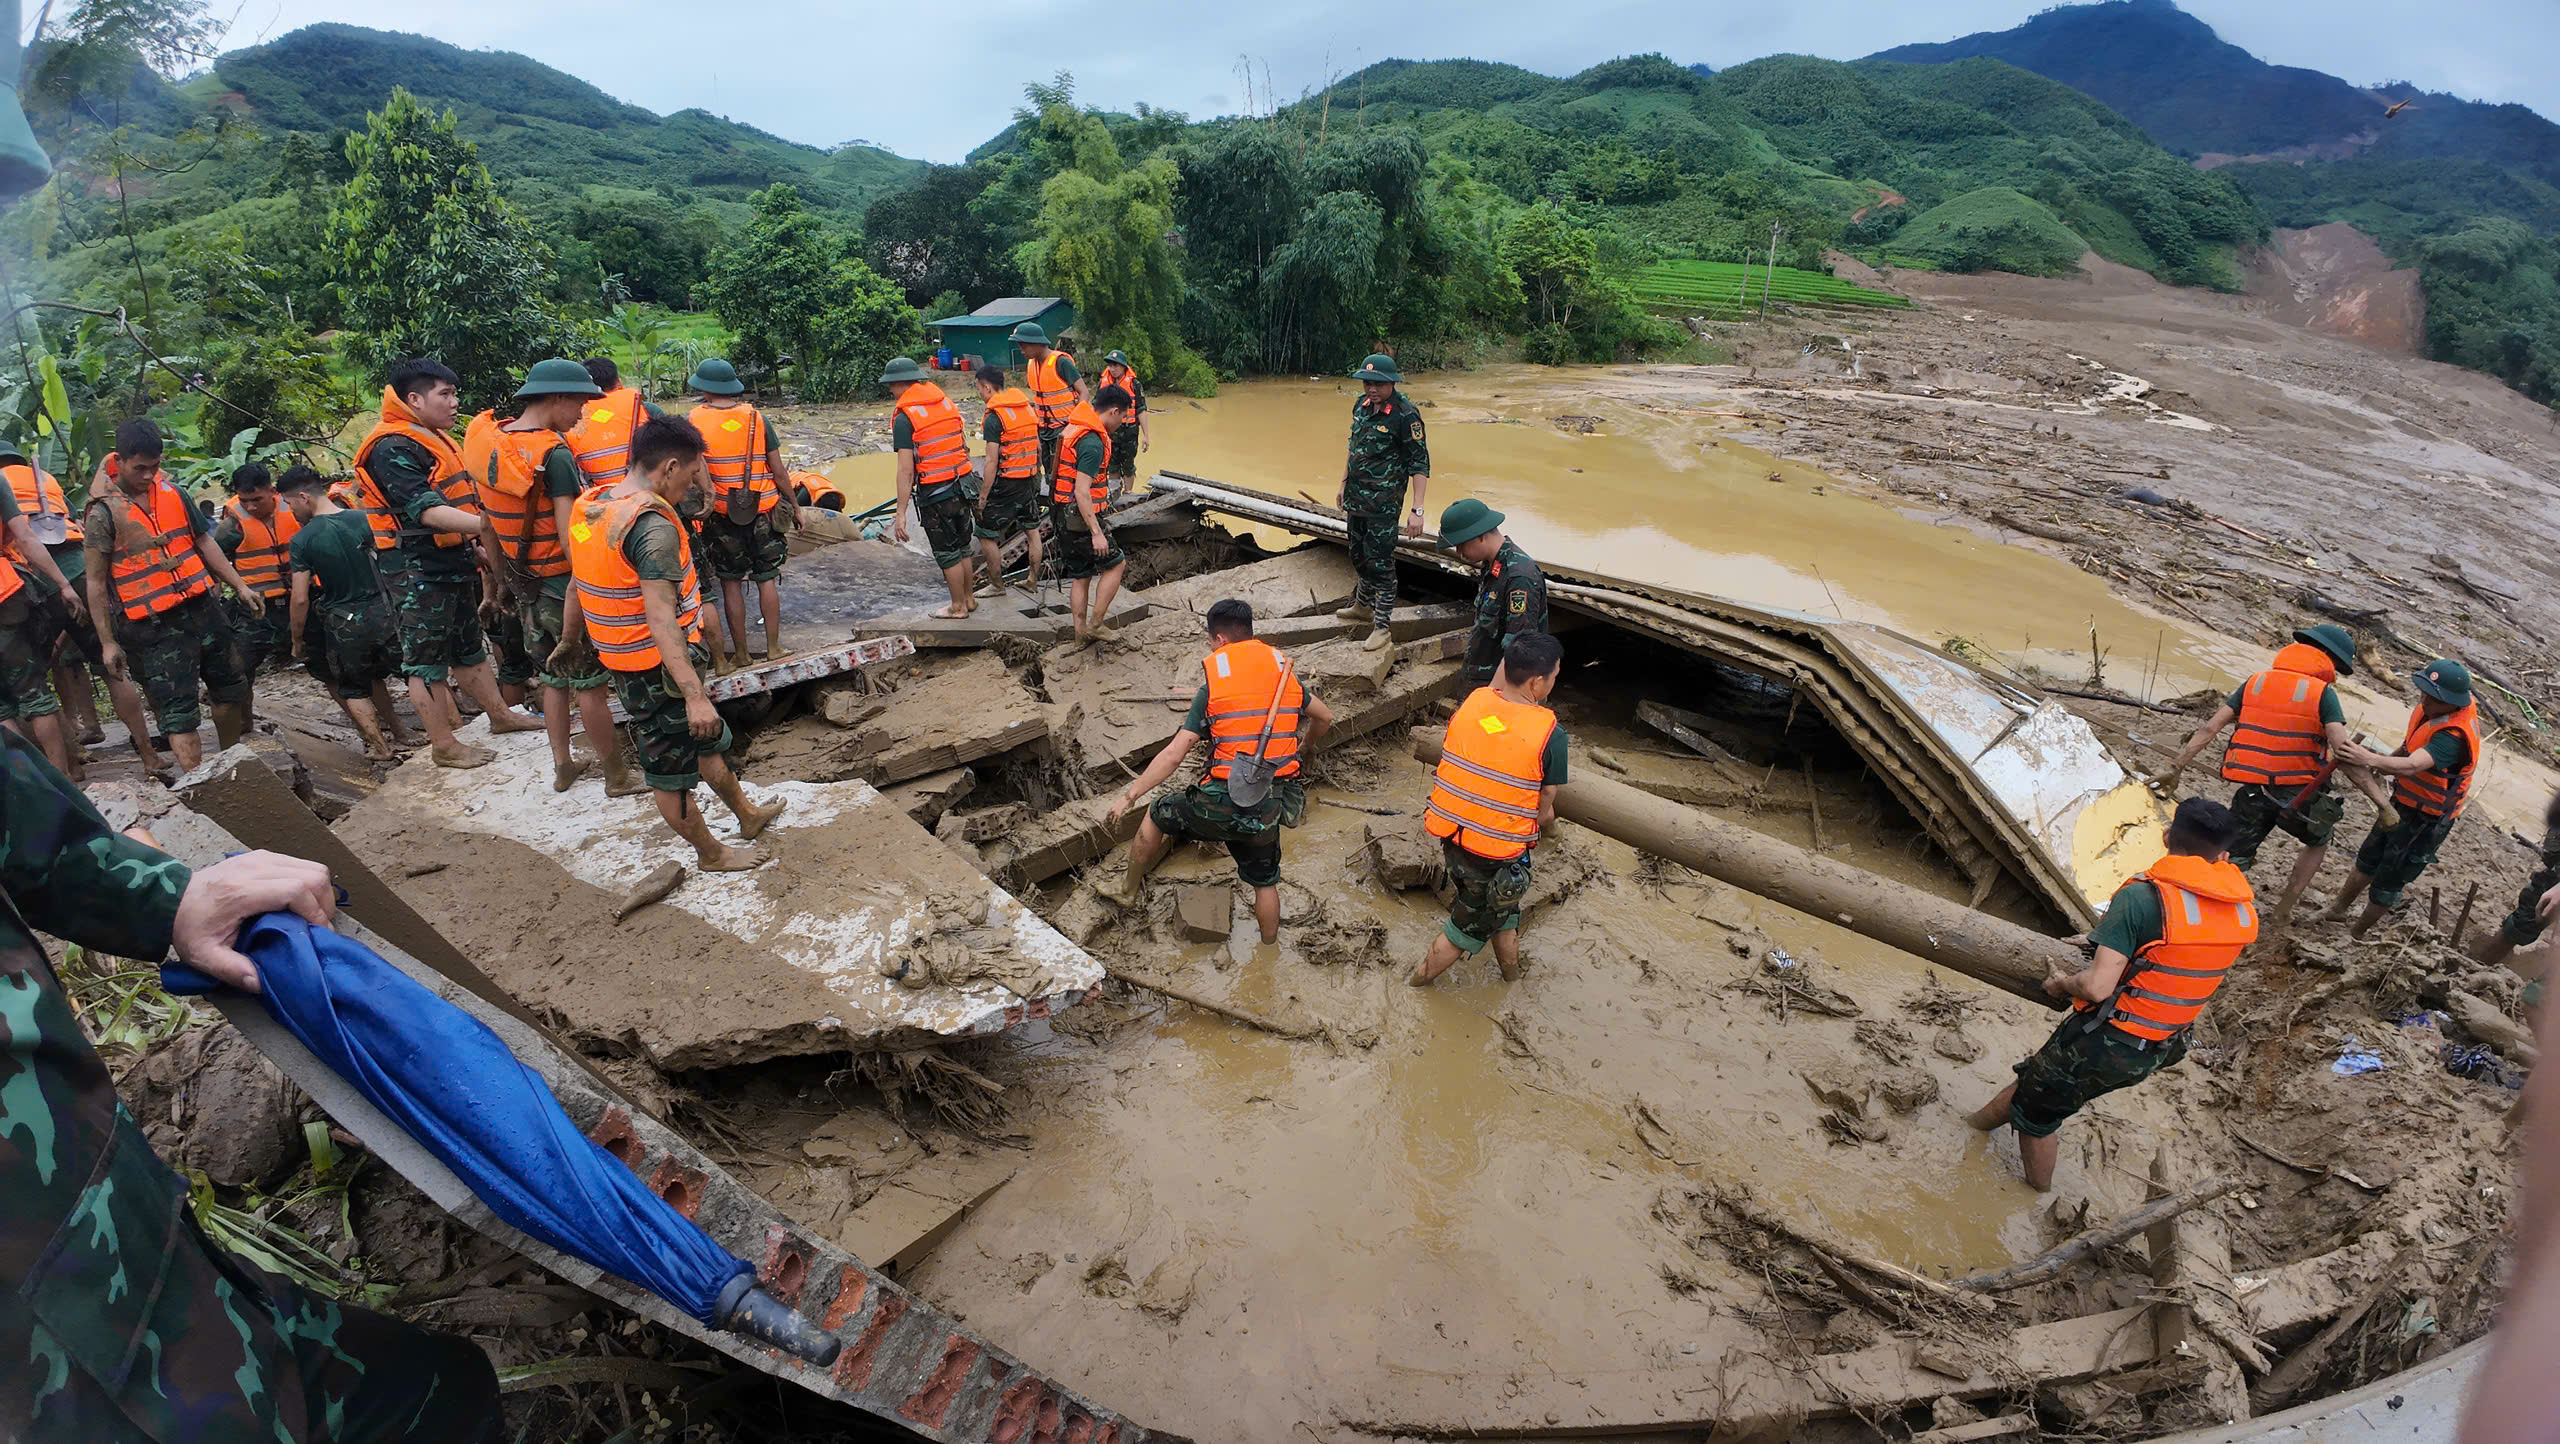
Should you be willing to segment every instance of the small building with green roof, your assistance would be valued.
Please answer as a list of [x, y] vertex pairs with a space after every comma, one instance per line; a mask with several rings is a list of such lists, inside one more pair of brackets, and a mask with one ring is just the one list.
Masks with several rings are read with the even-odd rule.
[[926, 321], [926, 325], [938, 335], [938, 345], [949, 348], [957, 365], [961, 357], [973, 357], [978, 364], [1020, 369], [1025, 358], [1009, 337], [1015, 327], [1028, 321], [1039, 326], [1054, 340], [1077, 323], [1073, 305], [1058, 297], [1007, 297], [992, 301], [967, 314]]

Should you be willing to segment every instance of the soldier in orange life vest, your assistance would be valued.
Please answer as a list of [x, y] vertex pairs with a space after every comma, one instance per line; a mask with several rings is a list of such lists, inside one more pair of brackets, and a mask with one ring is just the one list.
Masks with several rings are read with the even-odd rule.
[[763, 850], [721, 844], [693, 802], [695, 782], [705, 779], [738, 819], [741, 841], [754, 841], [786, 807], [781, 799], [759, 807], [747, 798], [740, 780], [725, 759], [734, 739], [704, 689], [700, 671], [708, 661], [697, 630], [703, 602], [688, 532], [674, 503], [707, 480], [705, 441], [689, 421], [653, 418], [634, 433], [629, 476], [614, 486], [588, 491], [577, 500], [567, 544], [573, 579], [563, 638], [549, 664], [556, 673], [572, 665], [571, 651], [589, 644], [600, 658], [636, 734], [643, 773], [663, 820], [695, 849], [704, 871], [748, 871], [767, 859]]
[[543, 724], [511, 708], [502, 696], [488, 656], [481, 610], [493, 601], [475, 545], [487, 526], [450, 433], [459, 407], [458, 381], [450, 370], [434, 360], [409, 359], [392, 366], [378, 419], [355, 453], [359, 511], [374, 530], [377, 567], [394, 602], [410, 698], [430, 737], [430, 756], [439, 767], [468, 768], [487, 764], [495, 755], [454, 737], [461, 724], [456, 688], [477, 701], [494, 733], [540, 730]]
[[228, 619], [211, 591], [214, 580], [230, 587], [253, 616], [263, 611], [263, 595], [245, 583], [212, 539], [202, 514], [160, 474], [164, 445], [156, 424], [137, 418], [118, 425], [107, 495], [93, 495], [83, 519], [88, 604], [100, 635], [104, 666], [110, 676], [126, 675], [128, 646], [136, 678], [170, 745], [181, 773], [201, 764], [199, 682], [210, 697], [219, 746], [234, 745], [248, 727], [252, 690], [244, 656]]
[[2393, 802], [2401, 817], [2396, 827], [2375, 826], [2358, 850], [2354, 871], [2324, 919], [2342, 919], [2370, 886], [2371, 903], [2349, 929], [2358, 938], [2375, 922], [2400, 906], [2405, 889], [2434, 861], [2445, 838], [2464, 807], [2482, 759], [2483, 746], [2467, 668], [2457, 660], [2437, 658], [2416, 671], [2411, 678], [2422, 698], [2412, 711], [2404, 743], [2388, 756], [2350, 743], [2343, 750], [2346, 759], [2393, 778]]
[[2181, 802], [2165, 834], [2166, 856], [2117, 891], [2091, 938], [2095, 957], [2087, 970], [2046, 980], [2045, 992], [2070, 1001], [2073, 1011], [2035, 1054], [2015, 1065], [2018, 1078], [1967, 1119], [1985, 1133], [2006, 1123], [2016, 1130], [2026, 1182], [2040, 1191], [2052, 1188], [2061, 1123], [2090, 1102], [2184, 1059], [2188, 1029], [2259, 929], [2251, 888], [2227, 854], [2236, 823], [2228, 809], [2205, 798]]
[[[53, 765], [77, 782], [83, 757], [62, 725], [63, 704], [55, 687], [51, 657], [56, 631], [47, 624], [48, 612], [80, 613], [81, 605], [26, 518], [18, 514], [14, 488], [0, 488], [0, 520], [5, 522], [8, 555], [0, 558], [0, 716], [8, 727], [35, 742]], [[53, 607], [39, 610], [38, 598], [51, 595]]]
[[2280, 928], [2323, 863], [2335, 828], [2344, 815], [2343, 801], [2328, 788], [2328, 771], [2350, 739], [2335, 680], [2352, 672], [2356, 646], [2350, 634], [2332, 623], [2296, 630], [2293, 643], [2278, 651], [2267, 668], [2246, 679], [2190, 738], [2164, 775], [2173, 782], [2225, 728], [2235, 729], [2223, 757], [2220, 776], [2239, 785], [2229, 804], [2237, 829], [2231, 848], [2233, 864], [2247, 873], [2269, 833], [2280, 828], [2303, 845], [2270, 920]]
[[746, 662], [745, 587], [755, 584], [765, 627], [765, 659], [782, 656], [781, 617], [777, 583], [789, 551], [786, 532], [799, 529], [798, 506], [787, 485], [790, 471], [778, 436], [760, 410], [742, 399], [743, 386], [730, 362], [715, 357], [699, 364], [687, 383], [701, 398], [688, 417], [708, 446], [707, 507], [698, 524], [708, 573], [718, 582], [729, 641], [741, 666]]
[[[1199, 784], [1155, 799], [1141, 823], [1117, 897], [1132, 905], [1142, 896], [1146, 876], [1177, 839], [1224, 843], [1254, 897], [1254, 910], [1262, 943], [1276, 943], [1280, 921], [1280, 828], [1297, 826], [1306, 810], [1299, 755], [1333, 723], [1332, 712], [1303, 686], [1281, 653], [1254, 638], [1250, 604], [1234, 598], [1213, 603], [1205, 618], [1212, 651], [1204, 661], [1204, 681], [1182, 726], [1143, 773], [1129, 783], [1109, 812], [1115, 822], [1142, 797], [1174, 776], [1201, 738], [1212, 741], [1212, 756]], [[1253, 803], [1240, 802], [1229, 792], [1234, 771], [1258, 755], [1270, 770], [1269, 791]]]
[[27, 593], [32, 629], [28, 642], [37, 656], [54, 657], [54, 691], [75, 734], [65, 731], [65, 749], [75, 763], [82, 760], [78, 746], [102, 743], [91, 677], [102, 679], [147, 771], [160, 771], [141, 695], [130, 679], [108, 675], [95, 626], [86, 609], [84, 536], [60, 483], [24, 452], [0, 448], [0, 474], [6, 474], [15, 511], [28, 529], [24, 540], [13, 524], [6, 553], [22, 576], [51, 584], [32, 586]]
[[271, 470], [263, 463], [251, 462], [234, 473], [227, 485], [231, 495], [213, 532], [215, 542], [230, 557], [246, 583], [261, 595], [265, 610], [254, 618], [243, 611], [234, 616], [234, 628], [241, 641], [245, 663], [253, 679], [268, 660], [289, 658], [287, 552], [299, 523], [281, 506]]
[[564, 544], [576, 499], [589, 486], [566, 433], [602, 394], [584, 366], [556, 357], [534, 364], [516, 395], [520, 414], [502, 423], [491, 411], [476, 416], [466, 433], [462, 458], [489, 527], [482, 546], [516, 614], [543, 693], [543, 715], [554, 763], [554, 791], [565, 792], [589, 765], [573, 753], [569, 729], [572, 696], [590, 747], [603, 770], [607, 796], [633, 796], [647, 789], [629, 774], [611, 716], [606, 671], [590, 648], [569, 648], [570, 668], [556, 671], [546, 664], [562, 641], [571, 568]]
[[1134, 481], [1137, 455], [1151, 447], [1151, 425], [1146, 395], [1124, 351], [1115, 349], [1106, 354], [1097, 387], [1118, 387], [1132, 398], [1123, 423], [1114, 430], [1110, 471], [1115, 495], [1126, 491]]
[[1449, 724], [1425, 812], [1425, 828], [1443, 842], [1444, 859], [1455, 894], [1448, 920], [1407, 982], [1425, 987], [1460, 959], [1492, 946], [1503, 979], [1516, 980], [1523, 972], [1518, 953], [1519, 907], [1531, 883], [1533, 850], [1554, 821], [1556, 789], [1567, 781], [1567, 737], [1552, 711], [1543, 705], [1560, 677], [1561, 645], [1545, 632], [1514, 635], [1490, 686], [1477, 689], [1461, 703]]
[[1057, 575], [1068, 583], [1070, 612], [1076, 650], [1113, 637], [1105, 623], [1126, 567], [1126, 557], [1110, 539], [1100, 514], [1107, 498], [1110, 434], [1125, 414], [1127, 395], [1116, 388], [1104, 388], [1093, 406], [1078, 406], [1060, 436], [1050, 495], [1051, 520], [1058, 546]]
[[983, 448], [973, 530], [985, 562], [986, 576], [977, 589], [977, 595], [999, 595], [1004, 587], [1003, 549], [1015, 535], [1026, 536], [1026, 581], [1031, 588], [1038, 586], [1042, 556], [1042, 496], [1037, 409], [1023, 390], [1009, 386], [1003, 368], [982, 365], [971, 372], [985, 410], [982, 426]]
[[1039, 473], [1046, 478], [1058, 467], [1058, 442], [1077, 407], [1094, 405], [1095, 392], [1090, 379], [1082, 376], [1072, 356], [1054, 347], [1043, 327], [1026, 321], [1016, 326], [1008, 337], [1024, 355], [1025, 386], [1039, 418], [1040, 436]]
[[647, 402], [639, 389], [623, 386], [616, 362], [600, 355], [579, 363], [600, 394], [582, 406], [575, 424], [563, 432], [577, 464], [589, 487], [614, 484], [627, 473], [631, 436], [640, 424], [663, 413]]
[[892, 442], [897, 461], [897, 493], [892, 525], [893, 540], [903, 545], [909, 537], [908, 515], [911, 508], [920, 520], [935, 564], [944, 574], [951, 602], [929, 616], [944, 619], [964, 619], [975, 608], [971, 533], [975, 512], [965, 421], [940, 387], [932, 382], [913, 359], [899, 355], [888, 362], [879, 380], [893, 394]]

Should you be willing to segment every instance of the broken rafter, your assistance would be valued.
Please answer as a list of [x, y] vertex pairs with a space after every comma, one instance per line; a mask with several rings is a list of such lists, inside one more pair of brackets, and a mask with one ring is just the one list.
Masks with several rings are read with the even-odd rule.
[[2047, 1282], [2078, 1263], [2087, 1260], [2153, 1226], [2234, 1191], [2239, 1185], [2238, 1178], [2225, 1175], [2211, 1178], [2182, 1193], [2153, 1202], [2106, 1225], [2091, 1229], [2027, 1262], [1954, 1280], [1955, 1287], [1989, 1293], [2006, 1292]]

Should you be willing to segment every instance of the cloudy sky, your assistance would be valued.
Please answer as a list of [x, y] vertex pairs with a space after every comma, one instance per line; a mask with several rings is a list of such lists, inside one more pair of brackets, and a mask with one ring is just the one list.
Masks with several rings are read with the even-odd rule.
[[[1721, 67], [1782, 51], [1849, 59], [1896, 45], [2009, 27], [2046, 6], [2047, 0], [1837, 0], [1769, 7], [1602, 0], [1425, 0], [1401, 4], [1295, 0], [1247, 6], [1124, 0], [1109, 5], [1013, 0], [987, 5], [896, 6], [768, 0], [712, 8], [676, 0], [458, 0], [395, 10], [351, 0], [246, 0], [229, 44], [250, 45], [318, 20], [422, 30], [460, 46], [521, 51], [659, 113], [697, 106], [811, 145], [863, 139], [911, 156], [951, 162], [1004, 125], [1025, 81], [1069, 69], [1084, 101], [1124, 109], [1140, 101], [1202, 117], [1244, 109], [1249, 56], [1254, 103], [1274, 88], [1283, 101], [1379, 59], [1477, 57], [1565, 75], [1612, 56], [1649, 50]], [[2402, 79], [2477, 99], [2520, 102], [2560, 118], [2560, 0], [2185, 0], [2186, 8], [2265, 60], [2329, 71], [2360, 84]]]

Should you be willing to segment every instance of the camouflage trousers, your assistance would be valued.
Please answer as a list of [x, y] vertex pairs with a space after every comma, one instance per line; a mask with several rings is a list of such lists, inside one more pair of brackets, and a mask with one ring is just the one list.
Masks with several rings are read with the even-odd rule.
[[977, 539], [1004, 542], [1015, 536], [1035, 531], [1043, 521], [1044, 513], [1036, 477], [1005, 478], [999, 476], [974, 520], [973, 533]]
[[453, 669], [475, 666], [488, 659], [487, 643], [480, 618], [481, 583], [477, 572], [441, 573], [413, 566], [386, 578], [392, 590], [401, 645], [403, 674], [430, 682], [447, 682]]
[[[389, 610], [377, 600], [314, 608], [314, 627], [306, 629], [306, 656], [310, 658], [310, 670], [329, 684], [337, 697], [349, 700], [369, 696], [375, 683], [386, 683], [401, 674], [402, 662], [399, 634]], [[308, 632], [317, 629], [321, 643], [315, 650], [309, 643]]]
[[572, 652], [566, 672], [555, 672], [549, 669], [549, 659], [557, 649], [565, 626], [566, 587], [555, 594], [548, 586], [535, 588], [530, 601], [519, 595], [514, 611], [532, 664], [534, 678], [541, 686], [561, 688], [573, 692], [607, 687], [609, 678], [591, 643], [584, 642]]
[[222, 606], [208, 593], [192, 597], [144, 622], [121, 617], [114, 623], [116, 639], [127, 655], [129, 667], [164, 735], [193, 734], [203, 723], [198, 686], [218, 705], [247, 703], [253, 692], [244, 654]]
[[30, 586], [24, 586], [0, 604], [0, 718], [26, 719], [59, 713], [62, 704], [52, 681], [51, 653]]
[[1392, 511], [1382, 514], [1351, 513], [1346, 516], [1349, 549], [1358, 580], [1353, 601], [1368, 608], [1378, 626], [1388, 625], [1397, 597], [1397, 576], [1395, 554], [1400, 518]]
[[2017, 1079], [2008, 1121], [2022, 1137], [2050, 1137], [2066, 1119], [2100, 1096], [2132, 1085], [2184, 1059], [2187, 1044], [2183, 1033], [2164, 1044], [2150, 1044], [2109, 1023], [2093, 1023], [2089, 1015], [2076, 1013], [2061, 1024], [2037, 1052], [2013, 1066]]
[[262, 615], [254, 617], [235, 598], [226, 602], [233, 628], [241, 646], [244, 665], [253, 678], [271, 662], [282, 665], [290, 658], [289, 595], [263, 597], [265, 609]]
[[2326, 847], [2344, 815], [2344, 800], [2325, 787], [2297, 812], [2287, 812], [2284, 805], [2301, 791], [2300, 784], [2285, 784], [2272, 789], [2259, 783], [2242, 786], [2233, 796], [2230, 807], [2239, 828], [2231, 847], [2231, 861], [2245, 871], [2252, 867], [2267, 836], [2279, 829], [2309, 847]]
[[2542, 855], [2542, 864], [2518, 893], [2516, 906], [2501, 923], [2501, 935], [2511, 944], [2520, 947], [2536, 942], [2545, 930], [2538, 911], [2541, 896], [2555, 886], [2560, 886], [2560, 854], [2546, 850]]
[[2403, 892], [2435, 861], [2443, 841], [2456, 819], [2439, 818], [2404, 809], [2401, 824], [2395, 828], [2373, 827], [2359, 848], [2354, 867], [2371, 879], [2369, 898], [2373, 904], [2391, 910], [2401, 905]]
[[1487, 859], [1467, 850], [1453, 839], [1443, 839], [1444, 861], [1454, 892], [1443, 934], [1466, 956], [1481, 952], [1497, 934], [1518, 929], [1521, 919], [1520, 906], [1532, 882], [1534, 849], [1509, 860]]
[[1125, 553], [1110, 537], [1107, 522], [1102, 528], [1107, 546], [1098, 552], [1092, 545], [1090, 529], [1074, 504], [1051, 503], [1054, 536], [1055, 574], [1062, 582], [1096, 578], [1126, 563]]
[[1110, 432], [1110, 458], [1106, 470], [1109, 477], [1134, 480], [1141, 437], [1141, 430], [1138, 424], [1134, 420], [1114, 429]]
[[915, 498], [915, 507], [936, 567], [947, 570], [969, 558], [974, 550], [972, 531], [975, 521], [974, 494], [960, 483], [952, 483], [941, 495], [929, 501], [920, 491]]
[[1170, 838], [1225, 844], [1241, 879], [1254, 889], [1276, 886], [1280, 880], [1282, 851], [1278, 829], [1297, 826], [1303, 819], [1306, 803], [1303, 783], [1296, 777], [1276, 779], [1267, 798], [1250, 809], [1233, 802], [1223, 781], [1211, 778], [1182, 791], [1161, 796], [1150, 806], [1148, 815], [1158, 829]]
[[779, 508], [764, 512], [746, 527], [731, 523], [717, 508], [702, 516], [699, 529], [705, 568], [711, 577], [723, 581], [763, 582], [778, 579], [788, 558], [789, 539], [778, 524]]
[[[630, 720], [645, 781], [653, 790], [689, 792], [700, 779], [699, 761], [702, 756], [729, 753], [735, 742], [725, 722], [716, 738], [694, 738], [687, 722], [685, 700], [661, 666], [644, 672], [611, 672], [613, 693]], [[710, 671], [711, 652], [697, 640], [689, 645], [688, 657], [697, 675]]]
[[483, 629], [492, 664], [494, 678], [502, 686], [531, 687], [534, 683], [537, 660], [530, 649], [520, 613], [512, 606], [499, 612], [494, 620], [483, 619]]

